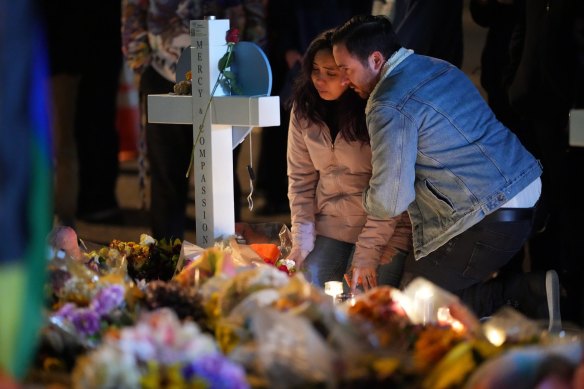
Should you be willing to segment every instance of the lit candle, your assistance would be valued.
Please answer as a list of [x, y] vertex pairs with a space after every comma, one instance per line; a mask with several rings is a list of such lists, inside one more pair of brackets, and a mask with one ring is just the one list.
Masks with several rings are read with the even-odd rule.
[[434, 295], [431, 289], [426, 286], [421, 286], [415, 293], [415, 300], [418, 310], [422, 312], [422, 323], [427, 324], [430, 322], [434, 321], [432, 316], [433, 308], [433, 303], [432, 299]]
[[334, 302], [337, 295], [343, 293], [343, 286], [341, 281], [329, 281], [324, 283], [324, 293], [332, 297]]
[[506, 339], [506, 334], [504, 330], [490, 325], [487, 323], [484, 327], [484, 333], [488, 340], [494, 345], [498, 347], [505, 343]]

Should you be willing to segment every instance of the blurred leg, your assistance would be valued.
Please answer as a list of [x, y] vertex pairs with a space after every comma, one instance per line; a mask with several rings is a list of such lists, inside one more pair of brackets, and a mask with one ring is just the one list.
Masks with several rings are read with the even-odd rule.
[[74, 124], [74, 118], [80, 77], [75, 75], [61, 74], [51, 77], [53, 125], [54, 133], [55, 183], [54, 187], [55, 197], [55, 213], [60, 223], [70, 226], [74, 225], [77, 208], [77, 200], [79, 184], [78, 177], [78, 149], [75, 141]]
[[326, 281], [342, 281], [346, 270], [354, 249], [354, 244], [340, 241], [322, 236], [317, 236], [315, 242], [314, 249], [307, 257], [303, 265], [305, 273], [306, 279], [313, 284], [323, 288]]
[[406, 258], [408, 254], [403, 252], [399, 252], [392, 258], [392, 262], [387, 264], [381, 265], [377, 268], [378, 285], [387, 285], [395, 287], [399, 287], [402, 277]]
[[[186, 220], [186, 209], [189, 179], [185, 176], [189, 165], [193, 141], [193, 130], [191, 125], [179, 125], [147, 123], [146, 128], [147, 153], [150, 171], [151, 200], [150, 209], [152, 236], [157, 239], [168, 237], [183, 238]], [[148, 68], [141, 77], [140, 90], [143, 99], [149, 94], [169, 93], [172, 89], [174, 84], [160, 76], [154, 69]]]

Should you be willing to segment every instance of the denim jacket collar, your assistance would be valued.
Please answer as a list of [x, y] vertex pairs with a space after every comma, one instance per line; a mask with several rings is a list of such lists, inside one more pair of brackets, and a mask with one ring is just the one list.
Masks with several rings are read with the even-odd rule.
[[392, 54], [389, 59], [385, 62], [380, 71], [380, 78], [378, 82], [370, 94], [367, 103], [365, 110], [366, 114], [368, 113], [370, 109], [371, 97], [375, 95], [379, 86], [384, 79], [390, 74], [390, 72], [409, 56], [415, 52], [411, 49], [407, 49], [402, 47]]

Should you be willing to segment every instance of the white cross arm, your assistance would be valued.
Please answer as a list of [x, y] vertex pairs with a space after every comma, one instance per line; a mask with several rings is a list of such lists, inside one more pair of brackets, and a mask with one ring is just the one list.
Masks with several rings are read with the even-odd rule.
[[[213, 98], [210, 109], [211, 121], [213, 125], [224, 125], [254, 127], [263, 127], [278, 126], [280, 122], [280, 107], [279, 96], [218, 96]], [[148, 122], [153, 123], [182, 124], [193, 125], [193, 109], [192, 96], [188, 96], [164, 94], [165, 95], [148, 95]]]

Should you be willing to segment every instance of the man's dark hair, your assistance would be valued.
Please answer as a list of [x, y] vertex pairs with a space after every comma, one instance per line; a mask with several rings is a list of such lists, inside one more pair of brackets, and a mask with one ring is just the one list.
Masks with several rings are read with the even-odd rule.
[[356, 15], [336, 29], [332, 37], [332, 45], [344, 44], [350, 54], [365, 63], [372, 52], [377, 51], [382, 53], [386, 60], [396, 51], [401, 47], [390, 20], [386, 16], [380, 15]]

